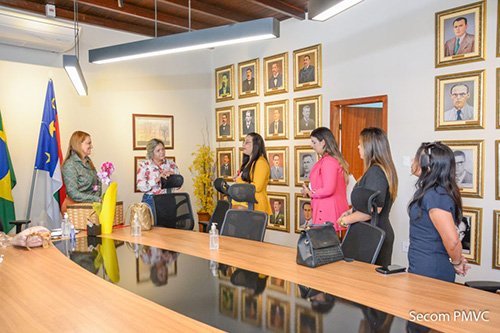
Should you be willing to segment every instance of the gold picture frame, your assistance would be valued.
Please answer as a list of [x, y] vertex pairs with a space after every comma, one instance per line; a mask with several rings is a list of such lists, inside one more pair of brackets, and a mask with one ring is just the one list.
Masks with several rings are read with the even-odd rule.
[[[439, 12], [435, 14], [436, 39], [435, 53], [435, 66], [440, 67], [485, 60], [486, 4], [485, 0], [479, 2], [473, 3]], [[461, 34], [457, 43], [457, 33]]]
[[480, 70], [439, 76], [435, 77], [435, 130], [476, 129], [484, 129], [484, 70]]
[[294, 139], [310, 138], [310, 133], [316, 128], [320, 127], [322, 123], [322, 95], [313, 95], [315, 96], [310, 96], [298, 98], [294, 98], [294, 106], [293, 110], [294, 118]]
[[322, 83], [322, 48], [321, 44], [315, 45], [293, 51], [294, 69], [294, 91], [317, 88], [321, 87]]
[[305, 230], [307, 220], [309, 220], [307, 224], [312, 224], [312, 212], [311, 199], [303, 196], [301, 193], [295, 193], [295, 218], [294, 229], [295, 233], [300, 234], [301, 231]]
[[260, 327], [262, 323], [262, 295], [257, 296], [248, 294], [247, 289], [242, 289], [241, 306], [241, 317], [242, 321], [251, 325], [255, 326]]
[[290, 287], [290, 282], [284, 279], [282, 279], [270, 276], [267, 281], [267, 287], [271, 290], [277, 291], [286, 294], [290, 294], [291, 286]]
[[458, 227], [460, 240], [462, 244], [462, 253], [469, 263], [480, 265], [481, 253], [482, 225], [482, 208], [470, 207], [464, 207], [462, 208], [463, 217]]
[[272, 212], [269, 216], [268, 222], [266, 227], [267, 229], [279, 231], [288, 233], [290, 230], [290, 220], [289, 197], [289, 193], [268, 192], [268, 196], [270, 203]]
[[267, 295], [266, 302], [266, 327], [274, 332], [287, 333], [289, 332], [290, 310], [290, 303]]
[[264, 95], [266, 96], [276, 94], [284, 93], [288, 92], [288, 52], [266, 57], [263, 60], [264, 76], [263, 80], [264, 84]]
[[233, 318], [237, 318], [238, 312], [238, 289], [221, 283], [219, 286], [219, 312], [224, 315]]
[[448, 145], [453, 151], [455, 156], [457, 177], [457, 184], [460, 188], [461, 195], [464, 197], [481, 198], [483, 197], [483, 189], [484, 171], [483, 167], [484, 163], [484, 157], [483, 150], [484, 140], [456, 140], [452, 141], [442, 141], [442, 143]]
[[259, 103], [253, 103], [251, 104], [239, 105], [239, 126], [240, 140], [244, 140], [247, 134], [252, 132], [259, 133], [260, 105]]
[[235, 95], [234, 90], [234, 65], [227, 65], [229, 66], [220, 67], [215, 69], [215, 90], [216, 102], [220, 102], [229, 100], [233, 100]]
[[311, 170], [313, 165], [317, 162], [318, 158], [317, 153], [309, 146], [298, 146], [294, 147], [295, 174], [295, 186], [301, 187], [305, 183], [309, 184], [309, 174]]
[[226, 107], [216, 108], [216, 142], [230, 141], [234, 141], [234, 129], [235, 125], [234, 110], [234, 106], [230, 106]]
[[270, 147], [266, 148], [267, 156], [270, 166], [270, 177], [269, 184], [274, 185], [289, 186], [289, 162], [288, 147], [284, 146], [278, 147]]
[[239, 98], [246, 98], [260, 95], [259, 94], [260, 87], [259, 72], [259, 59], [258, 58], [247, 61], [239, 63], [238, 66], [239, 79], [238, 84]]
[[[135, 156], [134, 159], [134, 192], [137, 193], [142, 193], [137, 187], [137, 174], [139, 170], [140, 164], [141, 163], [147, 159], [146, 156]], [[175, 162], [175, 156], [165, 156], [166, 159], [171, 160]]]
[[500, 129], [500, 68], [497, 68], [496, 71], [496, 128], [499, 129]]
[[496, 200], [500, 200], [500, 169], [499, 171], [500, 165], [500, 140], [496, 140], [495, 143], [495, 196]]
[[265, 137], [266, 140], [288, 140], [289, 108], [289, 104], [288, 100], [280, 100], [278, 101], [268, 102], [264, 103], [264, 107]]
[[296, 333], [304, 333], [309, 332], [322, 333], [322, 315], [319, 313], [312, 310], [311, 309], [297, 304], [295, 309], [296, 329]]
[[146, 150], [146, 146], [148, 141], [154, 138], [162, 140], [166, 149], [174, 149], [174, 117], [170, 115], [137, 114], [132, 114], [133, 120], [133, 150]]
[[495, 269], [500, 269], [500, 210], [494, 210], [493, 215], [493, 256], [492, 268]]
[[216, 153], [217, 177], [223, 178], [225, 180], [229, 181], [233, 181], [233, 177], [236, 173], [235, 162], [235, 148], [216, 148]]

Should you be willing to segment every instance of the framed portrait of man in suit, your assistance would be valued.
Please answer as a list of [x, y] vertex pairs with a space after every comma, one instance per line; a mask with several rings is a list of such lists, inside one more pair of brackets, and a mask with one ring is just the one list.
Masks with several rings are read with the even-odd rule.
[[303, 196], [301, 193], [295, 193], [295, 224], [294, 229], [295, 233], [299, 233], [303, 230], [308, 226], [312, 225], [312, 212], [311, 199]]
[[456, 174], [455, 174], [457, 185], [459, 186], [462, 197], [483, 198], [483, 181], [484, 177], [483, 166], [484, 162], [483, 147], [484, 140], [455, 140], [453, 141], [443, 141], [443, 143], [449, 146], [452, 150], [454, 154], [456, 166]]
[[260, 327], [262, 322], [262, 295], [254, 295], [253, 292], [248, 293], [247, 289], [242, 289], [241, 294], [242, 301], [241, 302], [241, 317], [242, 321], [248, 324], [255, 326]]
[[459, 235], [459, 239], [462, 244], [462, 252], [468, 263], [480, 265], [481, 257], [481, 241], [482, 219], [482, 208], [464, 206], [462, 210], [463, 217], [457, 227]]
[[309, 184], [309, 176], [313, 166], [318, 160], [316, 152], [309, 146], [294, 146], [295, 168], [295, 185], [301, 187], [304, 183]]
[[251, 103], [253, 104], [239, 105], [239, 120], [240, 118], [239, 127], [240, 139], [242, 140], [250, 133], [254, 132], [259, 134], [259, 103]]
[[493, 263], [492, 267], [495, 269], [500, 269], [500, 210], [494, 210], [493, 215], [494, 219], [493, 220], [493, 252]]
[[259, 59], [257, 58], [249, 61], [239, 63], [238, 65], [239, 81], [238, 79], [239, 94], [239, 98], [243, 98], [255, 96], [259, 96]]
[[294, 135], [295, 139], [308, 138], [310, 137], [310, 133], [316, 128], [321, 126], [322, 106], [322, 95], [314, 95], [316, 96], [311, 96], [299, 98], [294, 98]]
[[322, 79], [321, 75], [322, 67], [321, 44], [317, 44], [312, 46], [293, 51], [294, 66], [294, 91], [317, 88], [321, 87], [322, 83]]
[[216, 148], [217, 168], [217, 177], [221, 177], [228, 181], [233, 181], [233, 177], [235, 174], [235, 148]]
[[216, 142], [226, 141], [230, 141], [234, 140], [234, 109], [233, 105], [228, 107], [216, 108]]
[[320, 332], [323, 326], [322, 319], [322, 314], [313, 310], [308, 307], [302, 306], [297, 304], [295, 310], [296, 333]]
[[269, 216], [268, 223], [266, 228], [268, 229], [285, 232], [289, 232], [290, 228], [289, 219], [289, 193], [284, 193], [268, 192], [268, 196], [270, 203], [272, 212]]
[[289, 181], [288, 174], [289, 176], [288, 167], [288, 147], [283, 146], [281, 147], [270, 147], [266, 148], [267, 156], [270, 166], [270, 177], [269, 184], [274, 185], [278, 185], [289, 186]]
[[215, 70], [215, 86], [216, 102], [220, 102], [234, 99], [235, 94], [234, 91], [234, 65], [227, 65], [229, 66], [220, 67]]
[[265, 128], [265, 140], [279, 140], [288, 139], [288, 100], [281, 100], [279, 101], [267, 102], [264, 104]]
[[279, 298], [275, 298], [271, 296], [267, 296], [266, 301], [266, 329], [276, 332], [289, 332], [290, 320], [290, 305], [289, 301], [280, 300]]
[[264, 70], [264, 95], [269, 95], [283, 93], [288, 92], [288, 52], [278, 54], [264, 58], [263, 62]]
[[500, 200], [500, 140], [496, 140], [495, 143], [495, 184], [496, 191], [495, 189], [496, 196], [496, 200]]
[[238, 296], [238, 289], [234, 287], [220, 283], [219, 286], [219, 312], [224, 315], [231, 318], [237, 318], [238, 314], [238, 307], [239, 303]]
[[470, 129], [480, 129], [484, 128], [484, 120], [483, 116], [484, 110], [484, 70], [475, 71], [459, 73], [448, 75], [437, 76], [435, 80], [436, 97], [435, 114], [435, 130], [441, 130]]
[[457, 64], [484, 60], [485, 47], [484, 43], [485, 25], [485, 1], [478, 2], [454, 8], [439, 12], [435, 14], [436, 28], [436, 47], [436, 67], [448, 66]]

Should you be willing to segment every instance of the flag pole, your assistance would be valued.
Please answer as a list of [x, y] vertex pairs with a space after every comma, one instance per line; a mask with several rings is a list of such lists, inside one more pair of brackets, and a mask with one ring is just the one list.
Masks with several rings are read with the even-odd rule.
[[33, 172], [31, 186], [30, 192], [28, 205], [26, 217], [26, 221], [30, 219], [31, 209], [32, 204], [34, 187], [36, 174], [36, 170], [34, 167]]

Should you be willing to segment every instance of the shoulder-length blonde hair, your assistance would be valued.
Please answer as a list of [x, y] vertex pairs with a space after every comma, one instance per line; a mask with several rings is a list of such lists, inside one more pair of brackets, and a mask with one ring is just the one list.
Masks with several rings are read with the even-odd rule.
[[360, 143], [362, 146], [364, 153], [363, 159], [364, 163], [364, 173], [373, 165], [378, 165], [383, 171], [386, 176], [389, 186], [389, 190], [392, 201], [396, 200], [398, 185], [398, 179], [392, 157], [389, 143], [386, 134], [382, 129], [372, 127], [363, 129], [360, 134]]
[[331, 130], [325, 127], [320, 127], [315, 129], [311, 133], [311, 137], [315, 137], [319, 141], [325, 140], [324, 154], [325, 153], [337, 159], [343, 170], [344, 178], [346, 184], [348, 184], [349, 176], [349, 168], [348, 164], [345, 160], [340, 150], [336, 140]]
[[[76, 153], [83, 162], [84, 155], [81, 148], [81, 144], [85, 141], [87, 137], [90, 137], [90, 134], [87, 133], [82, 131], [75, 131], [71, 136], [69, 143], [67, 152], [66, 154], [64, 163], [70, 158], [72, 153]], [[95, 170], [95, 167], [90, 159], [88, 159], [90, 167]]]

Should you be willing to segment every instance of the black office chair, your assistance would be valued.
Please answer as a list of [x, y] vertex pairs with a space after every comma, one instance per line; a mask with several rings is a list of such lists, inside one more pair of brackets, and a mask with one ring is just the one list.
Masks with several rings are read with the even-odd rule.
[[500, 293], [500, 282], [492, 281], [468, 281], [464, 283], [465, 285], [466, 286], [485, 291], [490, 292], [496, 293]]
[[31, 222], [31, 220], [16, 220], [14, 221], [9, 221], [9, 224], [14, 225], [16, 228], [16, 234], [21, 232], [22, 230], [22, 225], [25, 225], [25, 229], [29, 227], [28, 226]]
[[171, 193], [172, 189], [182, 187], [184, 178], [180, 175], [171, 175], [166, 179], [162, 179], [162, 188], [167, 189], [167, 193], [160, 195], [154, 195], [153, 199], [155, 207], [156, 225], [162, 227], [190, 230], [194, 228], [195, 223], [191, 204], [189, 194], [185, 193]]
[[265, 234], [268, 217], [266, 213], [253, 210], [253, 204], [256, 203], [255, 196], [255, 186], [251, 184], [234, 184], [229, 188], [228, 193], [232, 199], [238, 202], [247, 202], [249, 206], [249, 210], [235, 209], [229, 209], [226, 213], [223, 224], [221, 228], [221, 235], [259, 241], [263, 241]]
[[385, 237], [385, 231], [376, 226], [379, 218], [375, 199], [380, 193], [380, 191], [373, 191], [360, 187], [353, 189], [352, 196], [353, 199], [352, 204], [355, 209], [364, 213], [372, 215], [371, 223], [358, 222], [350, 225], [341, 246], [345, 257], [364, 262], [374, 264], [376, 261]]
[[[216, 223], [216, 228], [220, 231], [226, 213], [231, 207], [230, 199], [226, 200], [224, 199], [222, 200], [217, 200], [217, 203], [208, 223], [208, 225], [204, 226], [204, 232], [208, 232], [210, 230], [213, 223]], [[228, 190], [229, 186], [226, 181], [222, 178], [217, 178], [214, 182], [214, 188], [220, 193], [229, 198]]]

